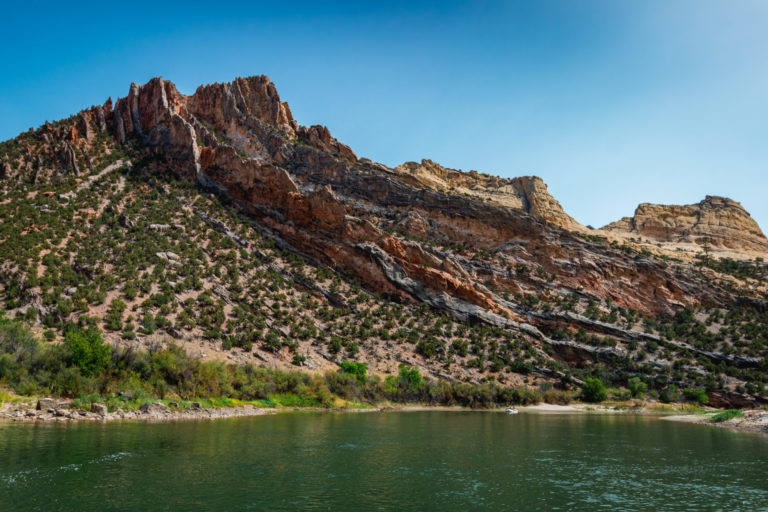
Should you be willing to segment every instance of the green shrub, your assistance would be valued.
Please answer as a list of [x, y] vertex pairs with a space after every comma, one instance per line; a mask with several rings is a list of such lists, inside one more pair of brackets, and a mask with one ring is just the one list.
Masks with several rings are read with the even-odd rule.
[[406, 365], [400, 365], [399, 370], [399, 381], [404, 384], [409, 388], [416, 388], [421, 384], [423, 380], [422, 376], [417, 368], [410, 367]]
[[348, 374], [354, 375], [356, 379], [360, 382], [365, 382], [368, 380], [367, 371], [367, 365], [363, 363], [357, 362], [353, 362], [345, 361], [340, 364], [340, 372]]
[[737, 409], [729, 409], [722, 412], [718, 413], [714, 415], [710, 418], [710, 422], [723, 422], [738, 417], [743, 417], [742, 411]]
[[544, 392], [543, 397], [544, 402], [549, 404], [564, 405], [570, 404], [573, 398], [572, 392], [551, 389]]
[[703, 405], [709, 403], [709, 397], [704, 389], [690, 388], [684, 388], [683, 392], [686, 399], [692, 402]]
[[584, 401], [596, 403], [604, 401], [607, 397], [607, 391], [602, 381], [597, 378], [587, 378], [584, 382], [581, 392], [581, 396]]
[[647, 384], [637, 377], [628, 379], [627, 386], [630, 392], [632, 397], [636, 398], [640, 398], [644, 396], [647, 391]]
[[659, 398], [662, 402], [667, 403], [675, 402], [680, 399], [680, 395], [679, 391], [676, 386], [672, 385], [662, 390], [659, 396]]
[[98, 330], [93, 327], [87, 329], [83, 329], [73, 326], [71, 326], [66, 329], [64, 336], [64, 343], [70, 353], [70, 362], [79, 369], [83, 376], [87, 377], [98, 373], [105, 370], [111, 364], [110, 351], [110, 347], [105, 344]]

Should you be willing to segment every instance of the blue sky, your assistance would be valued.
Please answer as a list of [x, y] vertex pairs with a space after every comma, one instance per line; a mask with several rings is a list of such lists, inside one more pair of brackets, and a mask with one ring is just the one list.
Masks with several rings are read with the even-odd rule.
[[4, 29], [0, 34], [3, 71], [0, 75], [0, 139], [5, 140], [31, 127], [126, 94], [129, 84], [158, 76], [174, 81], [182, 92], [192, 94], [197, 85], [257, 74], [269, 75], [301, 124], [323, 124], [358, 154], [391, 165], [427, 157], [449, 167], [508, 176], [539, 174], [565, 209], [580, 222], [598, 227], [631, 213], [639, 202], [696, 203], [708, 194], [729, 196], [741, 202], [766, 231], [768, 223], [768, 1], [754, 0], [547, 1], [396, 3], [330, 3], [294, 1], [282, 8], [277, 2], [92, 3], [36, 2], [4, 6]]

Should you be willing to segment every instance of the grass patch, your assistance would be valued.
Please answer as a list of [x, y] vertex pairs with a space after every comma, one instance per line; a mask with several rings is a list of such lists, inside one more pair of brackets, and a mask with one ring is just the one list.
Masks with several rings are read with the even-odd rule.
[[737, 417], [743, 417], [742, 411], [737, 409], [729, 409], [722, 412], [718, 413], [714, 415], [710, 418], [710, 422], [718, 423], [730, 420]]

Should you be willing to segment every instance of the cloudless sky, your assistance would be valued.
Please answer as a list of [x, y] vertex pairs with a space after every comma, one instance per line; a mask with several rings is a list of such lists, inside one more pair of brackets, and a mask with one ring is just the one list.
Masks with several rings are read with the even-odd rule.
[[359, 155], [391, 165], [427, 157], [451, 168], [472, 169], [508, 177], [534, 174], [542, 177], [565, 210], [581, 222], [598, 227], [632, 213], [639, 202], [688, 204], [700, 201], [706, 194], [727, 196], [741, 202], [765, 230], [768, 224], [768, 0], [521, 1], [491, 2], [294, 2], [8, 2], [3, 8], [0, 36], [0, 141], [46, 121], [63, 118], [91, 105], [126, 95], [131, 82], [143, 83], [157, 75], [175, 82], [182, 93], [191, 94], [198, 85], [258, 74], [268, 74], [300, 124], [323, 124]]

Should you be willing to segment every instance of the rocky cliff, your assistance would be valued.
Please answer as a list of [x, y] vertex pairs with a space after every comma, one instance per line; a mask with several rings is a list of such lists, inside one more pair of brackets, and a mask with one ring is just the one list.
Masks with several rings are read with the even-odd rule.
[[[425, 159], [422, 164], [408, 163], [394, 169], [357, 157], [351, 149], [333, 138], [325, 126], [299, 126], [267, 77], [259, 76], [200, 87], [191, 97], [180, 94], [171, 82], [156, 78], [142, 86], [132, 84], [126, 97], [80, 113], [77, 121], [53, 136], [63, 138], [59, 160], [65, 169], [78, 173], [73, 146], [85, 151], [96, 130], [105, 129], [121, 143], [130, 143], [153, 158], [153, 168], [163, 168], [217, 193], [293, 247], [318, 262], [350, 274], [378, 293], [408, 301], [417, 300], [440, 305], [447, 313], [462, 319], [479, 316], [503, 325], [500, 315], [515, 317], [514, 311], [499, 298], [502, 293], [539, 295], [542, 288], [541, 277], [550, 276], [547, 288], [560, 295], [574, 291], [649, 313], [670, 312], [679, 306], [726, 301], [730, 294], [716, 286], [700, 286], [692, 275], [670, 270], [666, 265], [641, 255], [629, 254], [570, 231], [579, 225], [565, 213], [538, 177], [525, 177], [508, 180], [474, 172], [468, 173], [447, 169]], [[654, 236], [670, 237], [683, 226], [706, 226], [711, 231], [727, 218], [752, 219], [734, 204], [709, 199], [697, 208], [682, 208], [689, 216], [655, 214], [637, 215], [631, 226]], [[727, 243], [723, 231], [715, 243]], [[539, 269], [537, 275], [521, 269]]]
[[[359, 157], [322, 126], [301, 126], [268, 78], [260, 76], [203, 86], [188, 97], [162, 78], [130, 87], [127, 96], [24, 134], [0, 146], [2, 169], [0, 213], [4, 217], [2, 279], [7, 308], [56, 327], [87, 314], [101, 319], [107, 329], [120, 330], [142, 318], [142, 343], [158, 327], [197, 350], [216, 339], [224, 358], [233, 357], [230, 349], [258, 343], [260, 349], [240, 355], [271, 364], [300, 364], [305, 356], [317, 370], [339, 361], [341, 350], [387, 373], [398, 360], [418, 364], [435, 375], [458, 380], [506, 379], [499, 370], [568, 382], [572, 371], [607, 366], [617, 371], [702, 383], [720, 363], [734, 369], [732, 389], [743, 385], [760, 364], [761, 347], [734, 341], [734, 333], [698, 338], [661, 320], [685, 312], [685, 327], [695, 320], [687, 312], [706, 307], [717, 324], [719, 308], [766, 309], [763, 267], [738, 268], [738, 275], [656, 256], [607, 240], [575, 223], [536, 177], [508, 179], [447, 169], [427, 160], [391, 168]], [[702, 205], [675, 216], [654, 210], [623, 222], [624, 227], [650, 237], [698, 236], [695, 231], [721, 235], [714, 244], [736, 236], [740, 221], [758, 248], [760, 230], [738, 204], [709, 197]]]
[[659, 242], [674, 243], [692, 243], [702, 246], [725, 248], [740, 251], [768, 253], [768, 241], [758, 225], [738, 202], [723, 197], [707, 196], [703, 201], [692, 205], [659, 205], [644, 203], [638, 206], [633, 217], [626, 217], [602, 228], [609, 231], [634, 234]]
[[559, 202], [550, 195], [544, 182], [538, 176], [527, 176], [510, 179], [502, 178], [475, 171], [464, 172], [444, 167], [430, 160], [424, 159], [420, 163], [407, 162], [394, 169], [400, 173], [403, 180], [416, 186], [428, 188], [446, 193], [467, 195], [494, 204], [523, 211], [565, 229], [586, 231], [585, 228], [564, 212]]

